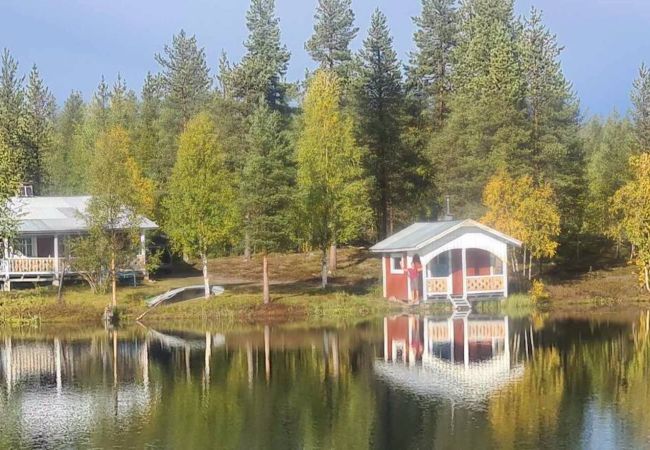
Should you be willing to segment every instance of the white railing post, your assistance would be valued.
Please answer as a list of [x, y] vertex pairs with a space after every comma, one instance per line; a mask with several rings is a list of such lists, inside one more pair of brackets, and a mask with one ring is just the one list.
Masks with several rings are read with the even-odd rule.
[[55, 234], [54, 237], [54, 269], [56, 277], [58, 278], [60, 266], [59, 268], [59, 251], [58, 234]]

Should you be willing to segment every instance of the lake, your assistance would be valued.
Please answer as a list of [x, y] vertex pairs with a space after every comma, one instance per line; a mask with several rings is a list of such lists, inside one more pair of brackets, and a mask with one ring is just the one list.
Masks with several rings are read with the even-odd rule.
[[135, 326], [123, 329], [24, 330], [0, 331], [0, 448], [227, 448], [325, 449], [402, 448], [479, 449], [490, 448], [650, 448], [650, 316], [551, 319], [543, 316], [513, 318], [495, 315], [458, 315], [428, 317], [405, 315], [381, 318], [354, 326], [342, 327], [253, 326], [240, 328], [215, 328], [168, 326]]

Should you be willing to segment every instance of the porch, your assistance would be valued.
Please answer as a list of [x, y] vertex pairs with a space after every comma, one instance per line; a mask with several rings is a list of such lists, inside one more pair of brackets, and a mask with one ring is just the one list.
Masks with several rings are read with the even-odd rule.
[[467, 299], [502, 297], [507, 297], [507, 267], [505, 261], [489, 251], [477, 248], [464, 248], [460, 249], [453, 249], [441, 252], [427, 262], [423, 261], [424, 267], [422, 274], [423, 279], [421, 297], [426, 300], [445, 300], [455, 297], [461, 297]]

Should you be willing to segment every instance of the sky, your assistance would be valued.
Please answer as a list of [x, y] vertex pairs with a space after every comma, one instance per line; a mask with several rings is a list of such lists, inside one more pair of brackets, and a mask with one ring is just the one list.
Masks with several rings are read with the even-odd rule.
[[[72, 89], [79, 90], [89, 99], [103, 74], [111, 84], [119, 72], [130, 87], [138, 91], [147, 72], [159, 70], [154, 58], [181, 28], [197, 36], [200, 45], [205, 47], [211, 71], [215, 75], [220, 52], [225, 49], [231, 61], [238, 61], [244, 53], [243, 43], [246, 38], [245, 15], [248, 5], [246, 0], [0, 0], [0, 48], [6, 47], [19, 62], [21, 71], [27, 72], [34, 62], [61, 105]], [[543, 11], [546, 25], [554, 32], [565, 49], [562, 56], [564, 70], [580, 99], [584, 115], [607, 114], [615, 109], [624, 114], [629, 109], [629, 92], [641, 62], [650, 60], [650, 0], [517, 0], [517, 14], [526, 14], [532, 5]], [[282, 38], [292, 54], [287, 79], [291, 81], [302, 79], [307, 68], [313, 68], [314, 64], [304, 49], [304, 43], [313, 32], [313, 16], [317, 0], [275, 0], [281, 23]], [[361, 45], [373, 10], [378, 7], [387, 15], [398, 53], [404, 62], [413, 49], [412, 36], [414, 29], [411, 17], [420, 14], [420, 0], [352, 0], [360, 32], [353, 44], [355, 50]]]

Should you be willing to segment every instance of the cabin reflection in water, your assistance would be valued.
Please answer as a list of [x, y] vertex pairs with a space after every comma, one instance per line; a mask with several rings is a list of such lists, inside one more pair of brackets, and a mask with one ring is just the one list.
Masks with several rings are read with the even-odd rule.
[[393, 386], [405, 389], [417, 394], [433, 396], [468, 403], [482, 402], [490, 395], [523, 375], [523, 365], [512, 360], [510, 352], [511, 344], [508, 316], [497, 318], [458, 314], [448, 318], [424, 317], [405, 315], [384, 319], [384, 359], [376, 361], [374, 367], [378, 376]]

